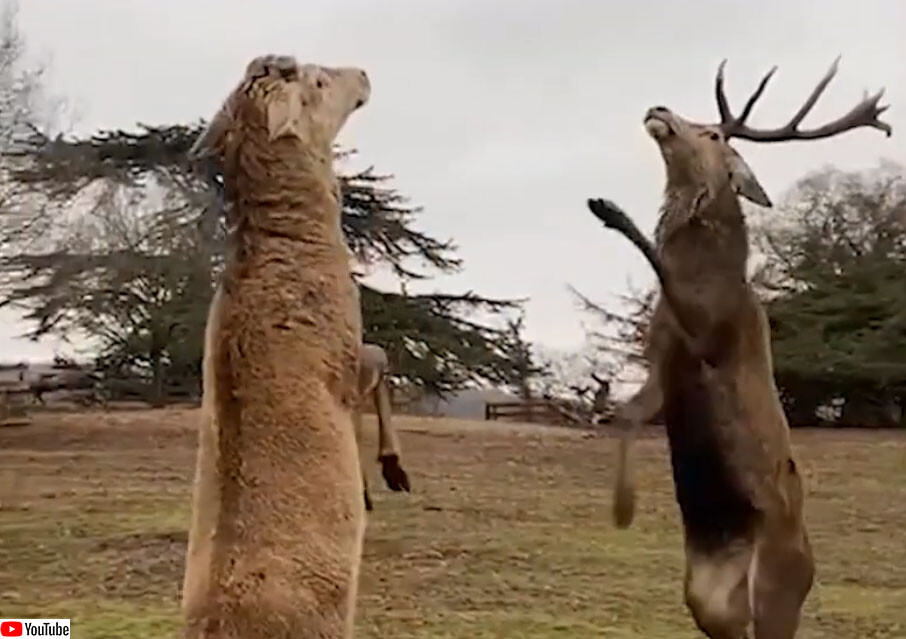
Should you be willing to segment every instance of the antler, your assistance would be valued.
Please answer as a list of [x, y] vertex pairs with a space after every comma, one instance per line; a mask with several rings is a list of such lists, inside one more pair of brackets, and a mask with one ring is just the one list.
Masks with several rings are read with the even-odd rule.
[[721, 62], [715, 79], [715, 95], [721, 119], [719, 126], [726, 138], [737, 138], [760, 142], [774, 142], [794, 140], [810, 140], [829, 137], [860, 127], [871, 127], [885, 132], [888, 138], [892, 133], [892, 126], [879, 120], [878, 116], [888, 109], [889, 105], [879, 106], [878, 102], [884, 93], [884, 88], [872, 95], [865, 94], [861, 102], [840, 118], [814, 129], [801, 130], [797, 127], [814, 106], [825, 89], [838, 71], [839, 55], [803, 104], [787, 124], [775, 129], [755, 129], [745, 124], [756, 102], [761, 96], [768, 82], [777, 70], [776, 65], [764, 76], [755, 91], [747, 101], [739, 117], [735, 117], [731, 112], [724, 89], [724, 71], [726, 59]]

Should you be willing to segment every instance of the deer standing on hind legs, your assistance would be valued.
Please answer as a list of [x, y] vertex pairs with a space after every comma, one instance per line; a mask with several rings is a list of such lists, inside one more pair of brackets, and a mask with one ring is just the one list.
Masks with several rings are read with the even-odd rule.
[[205, 335], [202, 414], [182, 603], [188, 639], [349, 639], [352, 635], [365, 521], [360, 466], [352, 415], [358, 400], [358, 361], [362, 340], [360, 301], [341, 227], [332, 158], [332, 143], [349, 116], [369, 100], [370, 84], [364, 70], [298, 64], [293, 57], [268, 55], [252, 59], [239, 83], [188, 153], [195, 161], [219, 160], [233, 228], [223, 279], [211, 303]]
[[617, 411], [617, 420], [624, 428], [619, 447], [614, 513], [618, 527], [630, 525], [634, 508], [634, 492], [629, 460], [635, 430], [663, 408], [669, 442], [676, 497], [682, 514], [686, 553], [685, 600], [699, 628], [712, 639], [743, 639], [752, 628], [755, 639], [793, 639], [799, 624], [801, 608], [814, 580], [814, 562], [803, 518], [804, 486], [792, 454], [789, 430], [774, 383], [769, 328], [765, 313], [747, 279], [748, 238], [738, 196], [767, 207], [772, 205], [749, 167], [727, 142], [732, 138], [769, 142], [826, 138], [860, 127], [872, 127], [891, 135], [891, 127], [877, 118], [887, 108], [878, 105], [882, 92], [866, 97], [845, 115], [818, 128], [798, 128], [835, 74], [839, 58], [786, 125], [772, 130], [753, 129], [745, 123], [776, 67], [764, 77], [738, 117], [732, 115], [723, 88], [723, 62], [716, 76], [715, 90], [721, 121], [716, 124], [693, 124], [660, 105], [647, 110], [643, 126], [659, 146], [665, 163], [667, 183], [656, 231], [656, 246], [651, 244], [617, 206], [607, 200], [588, 200], [589, 208], [606, 225], [619, 231], [642, 251], [660, 279], [661, 293], [650, 324], [646, 354], [650, 364], [649, 376], [641, 390]]
[[[353, 415], [356, 438], [359, 448], [361, 461], [362, 429], [362, 404], [368, 396], [372, 396], [378, 423], [378, 460], [382, 466], [382, 474], [388, 487], [394, 491], [410, 490], [409, 477], [400, 464], [400, 446], [391, 419], [392, 408], [387, 380], [389, 373], [389, 361], [383, 348], [375, 344], [363, 343], [360, 353], [358, 374], [359, 402]], [[374, 510], [368, 489], [367, 473], [362, 465], [363, 491], [366, 511]]]

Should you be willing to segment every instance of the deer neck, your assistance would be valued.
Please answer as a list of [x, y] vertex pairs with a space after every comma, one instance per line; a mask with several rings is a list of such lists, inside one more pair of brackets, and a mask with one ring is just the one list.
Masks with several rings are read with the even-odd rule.
[[247, 145], [237, 153], [231, 177], [235, 185], [235, 204], [236, 238], [240, 246], [254, 243], [263, 236], [297, 242], [300, 257], [311, 251], [333, 250], [339, 245], [345, 246], [342, 232], [336, 180], [329, 151], [315, 152], [297, 147], [293, 140], [280, 140], [277, 144]]
[[726, 273], [732, 279], [745, 278], [748, 253], [748, 239], [747, 230], [738, 199], [731, 185], [727, 183], [715, 191], [703, 184], [672, 188], [668, 184], [655, 233], [658, 251], [668, 264], [673, 264], [680, 270], [695, 273], [706, 271]]

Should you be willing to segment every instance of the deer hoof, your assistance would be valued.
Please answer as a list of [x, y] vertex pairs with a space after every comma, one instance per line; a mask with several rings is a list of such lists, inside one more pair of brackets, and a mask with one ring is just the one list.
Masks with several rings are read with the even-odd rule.
[[399, 459], [397, 455], [391, 455], [381, 458], [382, 468], [382, 474], [389, 489], [396, 492], [401, 491], [410, 492], [410, 483], [407, 473], [402, 468], [399, 463]]

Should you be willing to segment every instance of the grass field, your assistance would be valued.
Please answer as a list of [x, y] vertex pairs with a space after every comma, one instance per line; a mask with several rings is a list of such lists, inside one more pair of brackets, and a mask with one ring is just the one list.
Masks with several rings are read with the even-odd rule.
[[[640, 510], [630, 531], [616, 531], [609, 518], [612, 440], [571, 431], [399, 417], [406, 464], [413, 482], [413, 494], [392, 494], [382, 487], [376, 463], [369, 466], [376, 506], [368, 525], [357, 624], [359, 637], [448, 639], [586, 637], [679, 639], [699, 636], [681, 602], [681, 539], [664, 439], [655, 436], [640, 443]], [[72, 617], [75, 639], [179, 637], [178, 592], [181, 583], [195, 447], [195, 411], [175, 410], [41, 415], [31, 427], [0, 429], [0, 616]], [[796, 432], [795, 442], [808, 483], [808, 521], [818, 563], [817, 584], [808, 599], [801, 639], [906, 637], [906, 433], [815, 431]], [[365, 454], [371, 459], [375, 450], [370, 440]]]

